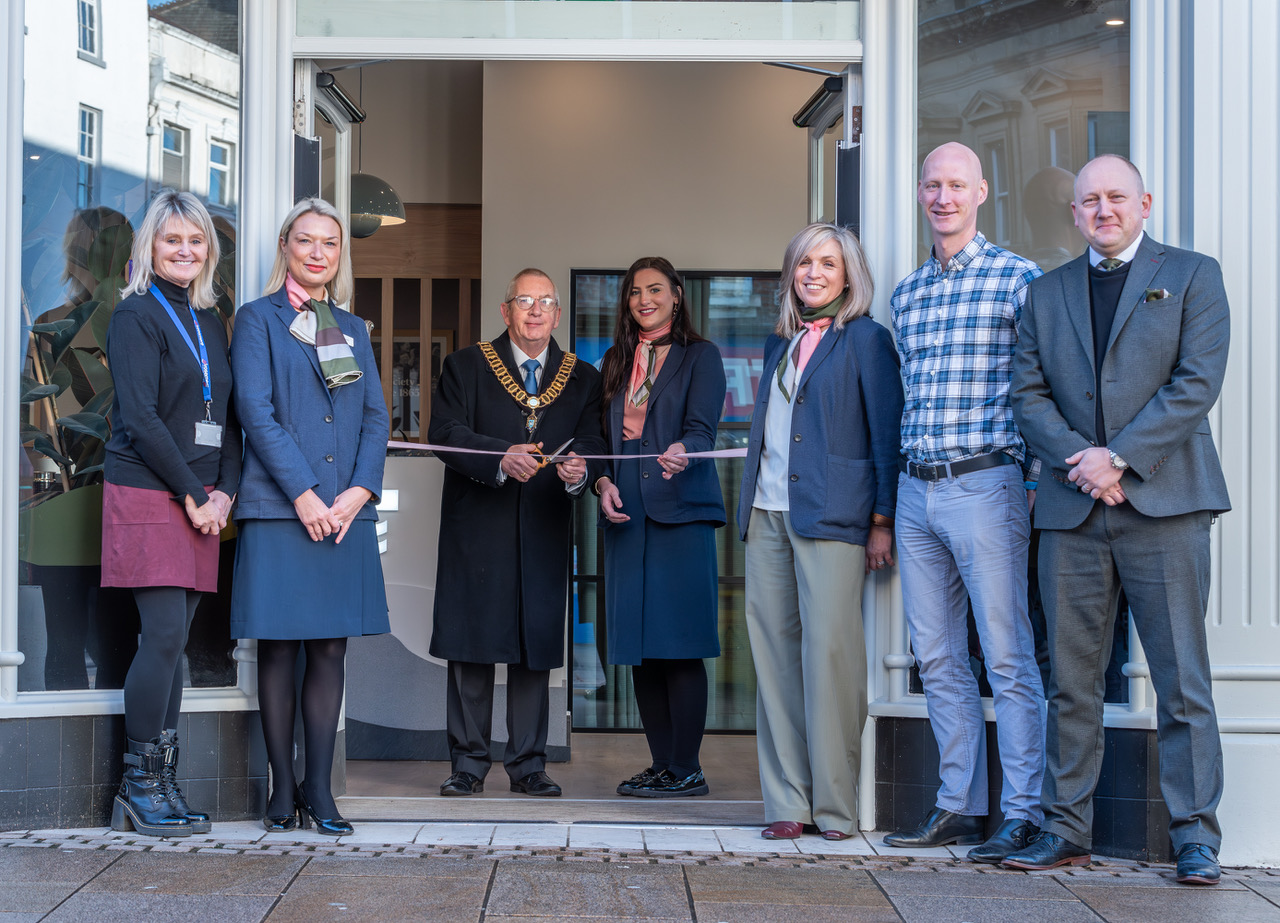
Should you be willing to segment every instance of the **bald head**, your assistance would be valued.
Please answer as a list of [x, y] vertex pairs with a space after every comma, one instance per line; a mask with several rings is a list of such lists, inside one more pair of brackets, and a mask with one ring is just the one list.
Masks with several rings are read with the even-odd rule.
[[1097, 156], [1085, 164], [1078, 175], [1074, 187], [1074, 193], [1078, 202], [1081, 197], [1081, 181], [1085, 179], [1087, 173], [1093, 173], [1097, 169], [1110, 168], [1120, 168], [1128, 173], [1131, 179], [1135, 184], [1136, 194], [1141, 197], [1146, 191], [1142, 176], [1135, 164], [1127, 158], [1115, 153], [1105, 153]]
[[918, 200], [923, 207], [931, 227], [935, 255], [944, 265], [977, 234], [977, 208], [987, 199], [987, 182], [983, 179], [980, 159], [970, 148], [957, 142], [949, 142], [934, 149], [925, 159], [918, 188]]

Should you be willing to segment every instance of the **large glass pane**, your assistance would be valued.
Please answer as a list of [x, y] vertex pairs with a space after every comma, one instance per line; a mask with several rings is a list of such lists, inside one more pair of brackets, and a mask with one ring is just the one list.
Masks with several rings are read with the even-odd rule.
[[[776, 318], [779, 281], [777, 272], [716, 273], [684, 271], [688, 306], [697, 329], [719, 346], [725, 365], [727, 392], [716, 449], [746, 446], [756, 388], [761, 375], [764, 343]], [[596, 524], [598, 507], [594, 502], [577, 505], [573, 667], [575, 728], [640, 728], [628, 666], [608, 666], [604, 628], [607, 617], [603, 593], [603, 547]], [[711, 730], [753, 730], [755, 725], [755, 676], [746, 631], [744, 605], [744, 547], [738, 536], [736, 512], [744, 460], [733, 458], [717, 460], [728, 523], [716, 533], [720, 591], [719, 628], [722, 656], [707, 661], [710, 694], [707, 727]], [[612, 340], [622, 270], [592, 271], [573, 271], [571, 303], [577, 355], [598, 367]]]
[[[998, 0], [918, 0], [919, 24], [919, 161], [940, 143], [959, 140], [979, 154], [989, 189], [987, 202], [979, 208], [979, 229], [988, 239], [1025, 256], [1049, 271], [1082, 254], [1086, 245], [1074, 225], [1070, 207], [1075, 173], [1091, 158], [1102, 153], [1129, 154], [1129, 0], [1082, 3], [1040, 0], [1011, 4]], [[1107, 701], [1127, 701], [1127, 687], [1119, 668], [1127, 659], [1127, 610], [1122, 601], [1112, 661], [1107, 673]], [[1030, 607], [1042, 673], [1047, 676], [1048, 661], [1036, 575], [1038, 533], [1034, 533], [1029, 577]], [[971, 665], [988, 695], [979, 638], [970, 623]], [[931, 244], [927, 222], [918, 217], [919, 261], [927, 258]], [[918, 675], [912, 670], [912, 691], [921, 692]]]
[[296, 30], [299, 36], [331, 36], [464, 39], [583, 39], [761, 41], [852, 41], [860, 38], [860, 2], [856, 0], [737, 0], [596, 0], [573, 3], [549, 3], [531, 0], [297, 0]]
[[[125, 280], [134, 231], [165, 177], [180, 181], [208, 203], [222, 250], [217, 277], [218, 308], [228, 320], [236, 302], [234, 278], [238, 193], [231, 155], [238, 140], [240, 79], [236, 4], [199, 0], [164, 5], [146, 0], [69, 4], [30, 0], [25, 5], [26, 38], [21, 304], [22, 334], [20, 501], [19, 532], [19, 647], [27, 658], [17, 673], [20, 691], [119, 688], [136, 649], [137, 613], [129, 590], [100, 589], [102, 471], [115, 376], [128, 371], [108, 368], [104, 350], [107, 325]], [[234, 537], [229, 530], [222, 543], [220, 594], [206, 596], [198, 610], [187, 649], [186, 678], [194, 686], [227, 686], [236, 682], [227, 606]], [[83, 60], [87, 33], [98, 59]], [[101, 34], [132, 37], [103, 47]]]

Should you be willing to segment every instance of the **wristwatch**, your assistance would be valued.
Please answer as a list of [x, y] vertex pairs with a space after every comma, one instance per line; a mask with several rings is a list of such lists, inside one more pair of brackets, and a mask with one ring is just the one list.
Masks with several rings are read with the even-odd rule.
[[1112, 450], [1108, 449], [1111, 464], [1113, 468], [1122, 471], [1129, 468], [1129, 464], [1125, 461], [1116, 453]]

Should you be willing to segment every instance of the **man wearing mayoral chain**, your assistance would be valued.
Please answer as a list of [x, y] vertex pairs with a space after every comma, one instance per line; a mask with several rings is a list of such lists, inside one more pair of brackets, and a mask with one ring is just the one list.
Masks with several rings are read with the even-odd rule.
[[441, 795], [480, 794], [490, 763], [490, 737], [495, 664], [507, 664], [507, 743], [503, 761], [515, 793], [558, 797], [562, 789], [545, 774], [549, 713], [549, 673], [564, 664], [572, 504], [590, 481], [587, 461], [577, 456], [605, 453], [600, 426], [601, 378], [596, 369], [562, 350], [552, 337], [562, 314], [554, 281], [539, 269], [525, 269], [511, 280], [499, 310], [508, 330], [494, 340], [463, 348], [444, 359], [428, 435], [432, 444], [507, 454], [437, 453], [445, 464], [431, 655], [448, 661], [447, 722], [452, 774], [441, 787]]

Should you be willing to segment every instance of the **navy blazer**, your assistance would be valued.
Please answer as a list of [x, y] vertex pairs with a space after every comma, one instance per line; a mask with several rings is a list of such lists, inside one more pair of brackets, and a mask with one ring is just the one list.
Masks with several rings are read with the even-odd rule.
[[315, 348], [294, 338], [288, 328], [297, 315], [283, 289], [246, 304], [237, 311], [230, 351], [237, 413], [245, 434], [244, 458], [235, 519], [295, 519], [294, 500], [311, 488], [329, 506], [340, 492], [352, 486], [366, 487], [374, 496], [359, 512], [356, 519], [378, 519], [374, 505], [380, 497], [390, 422], [365, 321], [336, 307], [333, 312], [341, 331], [354, 342], [353, 353], [364, 374], [358, 381], [330, 390], [324, 380]]
[[[660, 453], [676, 442], [682, 442], [688, 452], [713, 450], [725, 399], [726, 379], [719, 349], [708, 340], [682, 345], [673, 342], [650, 394], [640, 440], [642, 454]], [[609, 475], [617, 484], [619, 467], [624, 464], [641, 465], [641, 494], [646, 515], [659, 523], [709, 521], [720, 527], [726, 523], [723, 497], [714, 459], [690, 459], [687, 469], [668, 480], [662, 477], [663, 470], [654, 457], [636, 461], [612, 460]], [[627, 383], [610, 401], [606, 427], [612, 455], [622, 453], [623, 425]], [[602, 514], [598, 522], [605, 527], [612, 525]]]
[[[802, 537], [865, 545], [873, 512], [892, 518], [895, 513], [903, 394], [897, 354], [889, 330], [865, 315], [824, 334], [806, 366], [795, 395], [792, 416], [788, 490], [790, 523]], [[754, 408], [738, 512], [740, 535], [745, 542], [758, 474], [773, 375], [790, 342], [772, 334], [766, 342], [763, 370]]]

